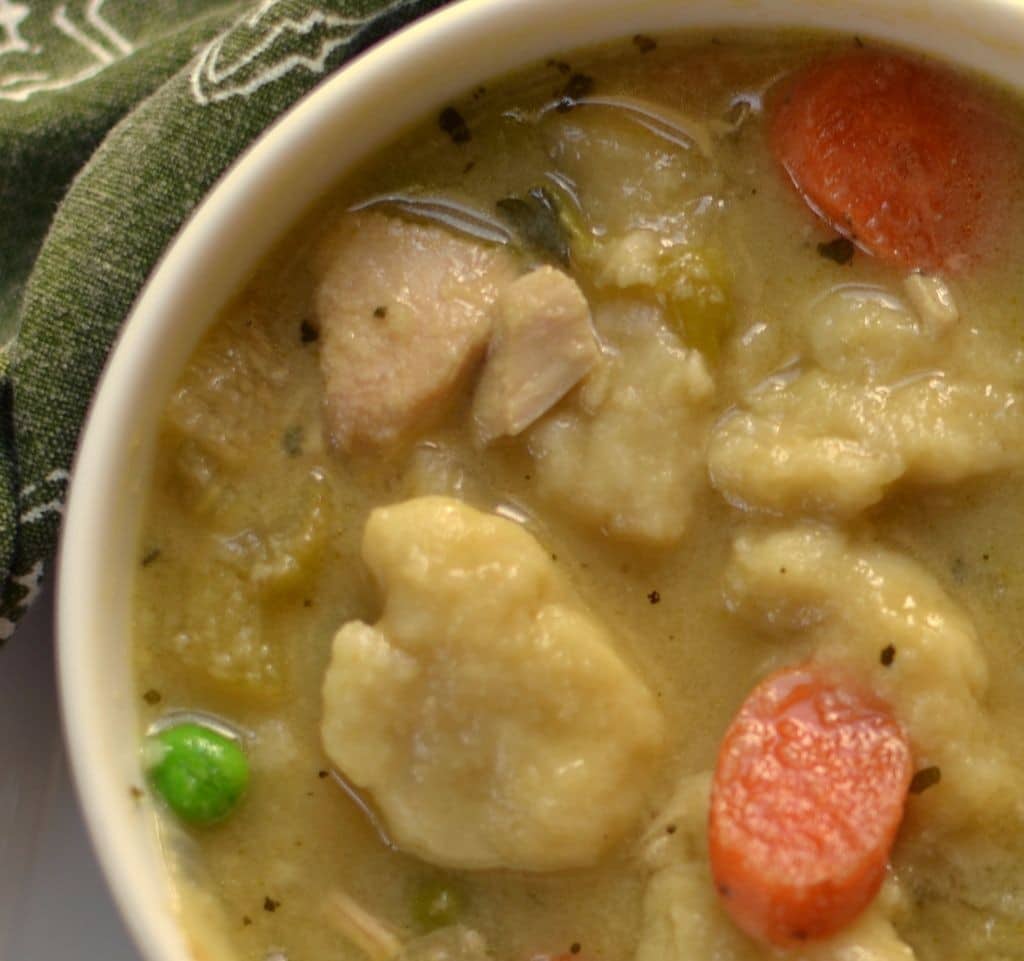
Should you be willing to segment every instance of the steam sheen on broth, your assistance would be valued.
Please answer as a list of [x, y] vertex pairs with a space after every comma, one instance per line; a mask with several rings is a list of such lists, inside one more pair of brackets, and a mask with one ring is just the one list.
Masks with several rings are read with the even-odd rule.
[[[1022, 110], [1016, 98], [964, 77], [974, 124], [997, 124], [1001, 152], [987, 177], [969, 254], [885, 245], [857, 221], [824, 223], [800, 196], [806, 167], [781, 167], [772, 119], [816, 64], [877, 56], [922, 62], [846, 36], [728, 33], [642, 38], [545, 64], [467, 95], [388, 146], [307, 215], [214, 322], [168, 401], [158, 442], [135, 587], [136, 672], [144, 728], [179, 713], [224, 724], [245, 748], [251, 770], [245, 799], [220, 824], [186, 829], [161, 811], [161, 826], [180, 879], [184, 924], [201, 957], [314, 959], [411, 958], [512, 961], [576, 954], [591, 961], [744, 961], [779, 957], [889, 961], [1024, 957], [1021, 696], [1024, 341], [1020, 331]], [[748, 694], [775, 670], [806, 663], [885, 704], [908, 740], [915, 773], [880, 891], [834, 936], [779, 946], [740, 931], [708, 862], [709, 789], [723, 737]]]

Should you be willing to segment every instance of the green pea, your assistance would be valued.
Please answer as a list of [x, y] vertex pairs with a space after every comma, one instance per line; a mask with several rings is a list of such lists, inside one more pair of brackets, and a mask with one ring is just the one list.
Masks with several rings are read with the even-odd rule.
[[412, 910], [414, 920], [420, 929], [427, 932], [457, 923], [465, 905], [465, 898], [461, 891], [450, 883], [437, 879], [430, 879], [420, 882], [416, 887], [413, 895]]
[[182, 820], [199, 825], [211, 824], [224, 818], [242, 797], [248, 783], [249, 773], [246, 756], [237, 742], [197, 723], [188, 722], [169, 727], [147, 738], [145, 748], [149, 780], [155, 791]]

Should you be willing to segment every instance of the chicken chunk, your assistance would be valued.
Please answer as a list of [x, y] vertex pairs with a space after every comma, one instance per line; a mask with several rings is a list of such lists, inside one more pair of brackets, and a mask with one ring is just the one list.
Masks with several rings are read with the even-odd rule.
[[321, 331], [321, 365], [325, 386], [325, 427], [332, 445], [342, 451], [384, 448], [408, 437], [416, 428], [436, 415], [467, 373], [482, 356], [491, 332], [493, 307], [499, 292], [517, 276], [516, 260], [505, 251], [454, 234], [436, 226], [416, 223], [375, 212], [349, 213], [327, 239], [318, 255], [321, 278], [316, 294], [316, 312]]
[[709, 441], [708, 458], [712, 481], [728, 500], [741, 506], [783, 513], [805, 513], [850, 517], [882, 499], [889, 487], [901, 479], [938, 485], [988, 473], [1019, 463], [1024, 445], [1024, 409], [1015, 374], [996, 343], [987, 342], [977, 329], [920, 322], [898, 300], [869, 289], [842, 289], [827, 297], [813, 309], [799, 362], [747, 391], [742, 403], [717, 424]]
[[640, 853], [653, 872], [646, 887], [636, 961], [834, 961], [914, 961], [913, 950], [899, 938], [890, 919], [899, 904], [899, 891], [890, 883], [861, 918], [838, 935], [795, 950], [772, 949], [750, 939], [734, 925], [717, 899], [707, 859], [706, 829], [711, 776], [705, 772], [682, 780], [676, 793], [645, 835]]
[[542, 267], [514, 281], [500, 295], [495, 329], [490, 344], [485, 368], [474, 398], [473, 414], [480, 438], [485, 445], [499, 436], [516, 436], [543, 415], [588, 373], [600, 358], [600, 348], [592, 325], [589, 307], [577, 284], [566, 274], [550, 267]]
[[384, 614], [374, 626], [351, 621], [334, 638], [332, 660], [324, 681], [322, 737], [326, 752], [344, 776], [376, 805], [393, 841], [432, 863], [453, 867], [552, 870], [593, 863], [623, 836], [642, 814], [663, 740], [663, 722], [650, 691], [614, 650], [612, 636], [583, 606], [548, 553], [520, 525], [443, 497], [424, 497], [372, 512], [364, 532], [363, 555], [384, 593]]
[[660, 311], [636, 302], [613, 304], [600, 315], [613, 353], [590, 374], [571, 405], [554, 412], [529, 433], [529, 448], [536, 462], [535, 471], [539, 493], [571, 517], [614, 536], [659, 545], [675, 543], [686, 530], [695, 490], [704, 483], [704, 450], [714, 384], [699, 352], [685, 348], [660, 320]]
[[932, 577], [915, 562], [878, 546], [860, 546], [830, 528], [806, 526], [765, 536], [745, 536], [737, 539], [726, 581], [727, 602], [739, 613], [795, 643], [805, 639], [816, 662], [837, 665], [875, 690], [890, 705], [910, 735], [919, 768], [936, 764], [942, 772], [942, 785], [922, 796], [919, 803], [929, 803], [932, 822], [958, 823], [967, 818], [1013, 809], [1022, 784], [1000, 747], [983, 708], [988, 670], [972, 623]]

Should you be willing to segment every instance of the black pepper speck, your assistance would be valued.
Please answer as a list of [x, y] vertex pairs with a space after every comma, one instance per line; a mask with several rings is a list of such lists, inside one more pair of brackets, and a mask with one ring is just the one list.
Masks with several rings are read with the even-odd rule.
[[440, 113], [438, 119], [440, 129], [449, 136], [454, 144], [461, 144], [468, 142], [471, 138], [470, 130], [463, 116], [453, 107], [449, 106], [444, 108]]

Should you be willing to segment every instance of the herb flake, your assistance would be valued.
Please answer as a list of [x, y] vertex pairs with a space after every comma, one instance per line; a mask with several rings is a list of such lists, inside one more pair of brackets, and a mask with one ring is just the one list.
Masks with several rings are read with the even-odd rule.
[[880, 662], [882, 666], [887, 667], [891, 666], [894, 661], [896, 654], [896, 650], [893, 644], [888, 644], [880, 653]]
[[564, 113], [576, 106], [578, 101], [588, 96], [593, 92], [595, 85], [594, 78], [586, 74], [574, 73], [569, 79], [560, 95], [556, 110]]
[[819, 255], [841, 266], [845, 266], [851, 263], [854, 257], [855, 249], [853, 242], [847, 237], [837, 237], [831, 241], [818, 243], [817, 248]]
[[300, 343], [307, 344], [317, 341], [319, 337], [319, 330], [317, 326], [309, 320], [303, 320], [300, 325]]
[[438, 119], [440, 129], [449, 136], [453, 143], [460, 145], [470, 141], [471, 135], [469, 128], [462, 114], [452, 106], [447, 106], [440, 113]]
[[563, 267], [568, 267], [570, 260], [570, 246], [569, 237], [561, 219], [557, 202], [553, 194], [546, 187], [534, 187], [528, 191], [525, 197], [511, 196], [499, 200], [496, 205], [497, 212], [505, 219], [516, 234], [523, 246], [538, 253], [543, 259], [553, 261]]
[[651, 52], [656, 49], [657, 43], [655, 39], [649, 36], [642, 34], [636, 34], [632, 39], [633, 44], [641, 54], [645, 54]]
[[302, 452], [302, 447], [304, 436], [304, 431], [301, 425], [294, 425], [287, 428], [282, 435], [282, 448], [286, 455], [290, 457], [298, 457]]
[[953, 579], [958, 584], [964, 584], [968, 578], [968, 566], [962, 557], [958, 556], [952, 560], [950, 567], [950, 573]]
[[149, 705], [154, 706], [159, 703], [162, 699], [160, 692], [150, 687], [143, 695], [143, 700]]

